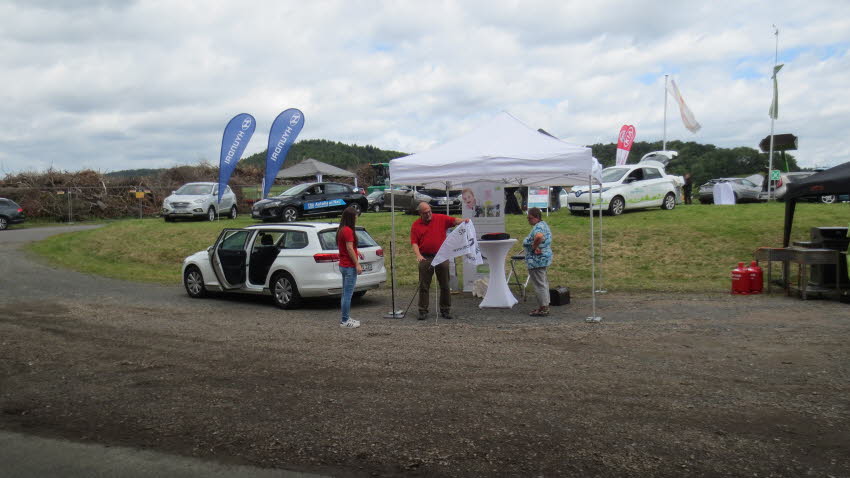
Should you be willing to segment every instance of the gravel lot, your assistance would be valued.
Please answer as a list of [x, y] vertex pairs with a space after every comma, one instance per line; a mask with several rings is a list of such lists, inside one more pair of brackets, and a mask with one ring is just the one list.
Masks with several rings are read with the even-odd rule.
[[[220, 461], [349, 476], [437, 475], [454, 476], [850, 476], [850, 306], [830, 301], [803, 301], [782, 296], [607, 294], [598, 301], [601, 324], [586, 324], [591, 302], [582, 296], [544, 320], [528, 318], [531, 301], [509, 310], [479, 310], [473, 297], [455, 296], [455, 310], [462, 319], [451, 322], [382, 319], [390, 308], [388, 291], [370, 292], [352, 311], [364, 325], [355, 331], [338, 328], [337, 301], [313, 301], [297, 311], [281, 311], [259, 297], [235, 297], [191, 300], [182, 289], [114, 281], [52, 268], [22, 253], [19, 245], [55, 232], [52, 228], [0, 232], [0, 428], [11, 431], [156, 450]], [[412, 289], [398, 293], [401, 307], [411, 299]]]

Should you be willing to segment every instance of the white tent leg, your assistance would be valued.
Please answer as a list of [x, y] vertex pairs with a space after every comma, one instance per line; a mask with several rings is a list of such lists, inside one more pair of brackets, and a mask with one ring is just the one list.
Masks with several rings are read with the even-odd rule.
[[392, 310], [382, 317], [387, 318], [400, 319], [404, 318], [404, 310], [396, 309], [395, 300], [395, 283], [396, 279], [395, 274], [395, 248], [396, 244], [395, 237], [395, 222], [394, 199], [394, 195], [392, 192], [392, 183], [390, 178], [389, 188], [391, 199], [391, 239], [390, 256], [391, 278], [391, 288]]
[[[599, 235], [598, 233], [599, 241], [599, 287], [595, 291], [598, 293], [603, 294], [607, 292], [604, 286], [604, 266], [603, 268], [604, 260], [603, 233], [602, 217], [603, 215], [603, 210], [601, 202], [600, 202], [599, 219]], [[599, 197], [600, 201], [601, 201], [602, 196], [600, 190]]]
[[592, 176], [589, 176], [588, 181], [589, 186], [590, 224], [590, 233], [591, 255], [592, 269], [591, 267], [592, 279], [592, 285], [591, 289], [592, 295], [592, 315], [586, 318], [586, 322], [592, 322], [596, 323], [601, 322], [601, 317], [597, 316], [596, 309], [596, 298], [595, 275], [595, 248], [594, 229], [593, 198], [592, 187], [593, 185]]

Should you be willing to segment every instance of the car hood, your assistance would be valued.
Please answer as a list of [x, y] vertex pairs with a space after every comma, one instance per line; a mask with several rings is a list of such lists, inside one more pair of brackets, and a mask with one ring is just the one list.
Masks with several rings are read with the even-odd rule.
[[[574, 192], [579, 191], [583, 193], [588, 192], [590, 188], [586, 184], [581, 186], [574, 186], [570, 192]], [[608, 188], [619, 185], [619, 182], [602, 182], [602, 188]], [[598, 191], [599, 187], [598, 185], [594, 185], [593, 188], [594, 192]]]

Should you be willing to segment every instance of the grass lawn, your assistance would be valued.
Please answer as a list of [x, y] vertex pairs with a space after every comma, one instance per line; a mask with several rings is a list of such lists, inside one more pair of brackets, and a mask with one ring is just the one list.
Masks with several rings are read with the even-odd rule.
[[[610, 291], [722, 292], [729, 289], [731, 271], [739, 261], [751, 261], [756, 247], [781, 247], [784, 218], [784, 203], [761, 203], [732, 206], [681, 205], [670, 211], [654, 209], [626, 213], [618, 217], [602, 217], [602, 254], [597, 251], [605, 286]], [[81, 271], [123, 279], [170, 284], [181, 283], [180, 268], [184, 257], [211, 245], [223, 228], [248, 226], [257, 222], [244, 216], [234, 221], [167, 223], [160, 219], [114, 221], [99, 229], [58, 235], [31, 245], [30, 249], [56, 264]], [[571, 216], [565, 209], [544, 218], [552, 228], [555, 259], [549, 270], [550, 285], [567, 285], [580, 295], [589, 290], [591, 277], [588, 216]], [[847, 226], [850, 221], [850, 204], [803, 204], [797, 206], [792, 240], [808, 240], [810, 226]], [[415, 263], [408, 239], [410, 225], [416, 217], [396, 213], [396, 260], [397, 285], [416, 285]], [[364, 213], [358, 221], [390, 254], [391, 216], [386, 213]], [[519, 240], [512, 253], [521, 253], [519, 244], [531, 228], [523, 215], [507, 216], [507, 233]]]

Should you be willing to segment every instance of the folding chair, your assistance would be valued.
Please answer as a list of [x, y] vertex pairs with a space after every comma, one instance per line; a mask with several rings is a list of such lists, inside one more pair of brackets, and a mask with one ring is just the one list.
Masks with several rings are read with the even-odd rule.
[[510, 277], [514, 277], [515, 281], [515, 285], [517, 286], [523, 300], [526, 301], [527, 297], [526, 290], [528, 284], [530, 280], [530, 276], [527, 276], [524, 283], [521, 283], [518, 275], [515, 268], [515, 262], [525, 262], [525, 255], [521, 254], [511, 256], [511, 270], [508, 275], [507, 280], [510, 285]]

